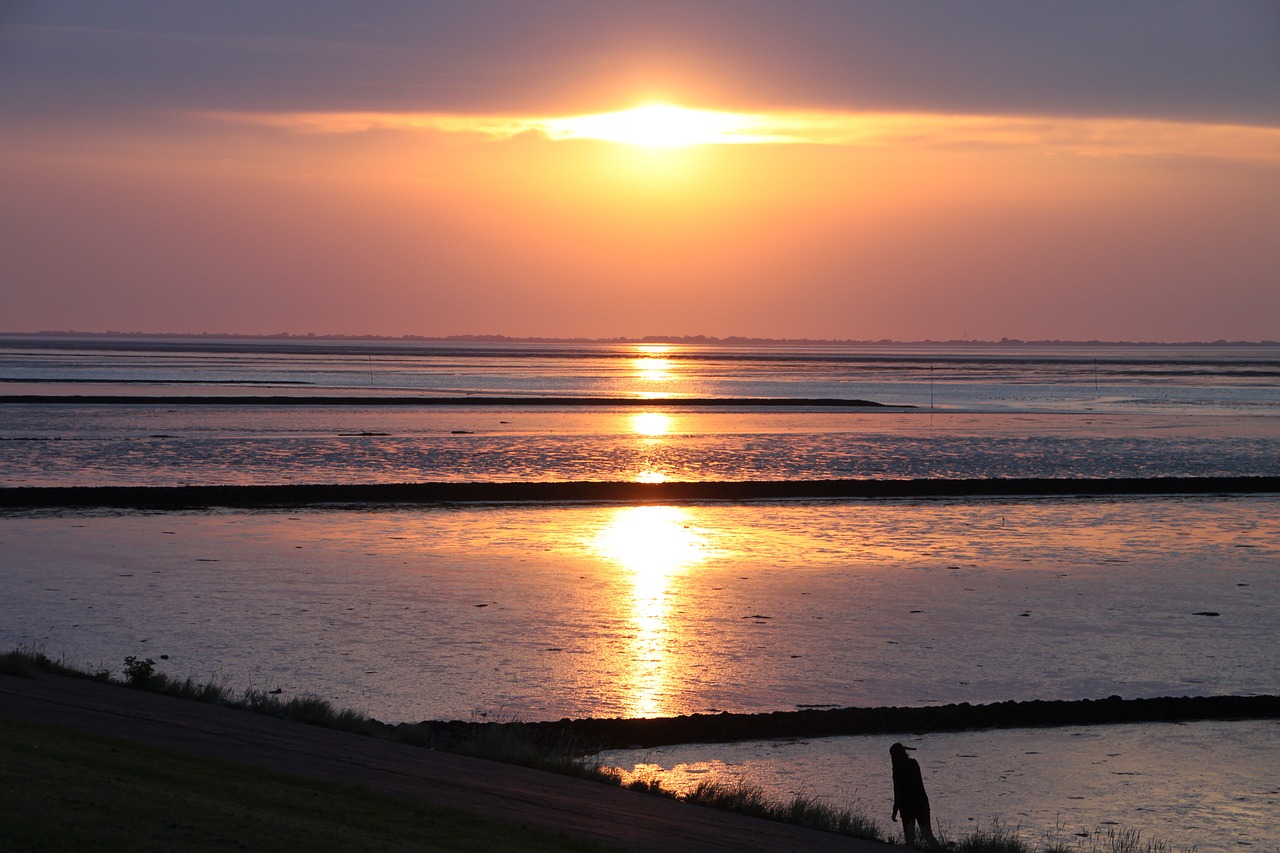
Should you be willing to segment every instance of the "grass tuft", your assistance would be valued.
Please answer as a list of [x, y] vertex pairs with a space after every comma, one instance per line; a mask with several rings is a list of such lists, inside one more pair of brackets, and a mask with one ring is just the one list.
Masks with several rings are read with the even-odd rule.
[[814, 798], [796, 794], [789, 802], [778, 803], [770, 800], [761, 787], [745, 782], [729, 785], [712, 781], [704, 781], [682, 799], [687, 802], [862, 839], [879, 841], [885, 838], [878, 824], [864, 815], [849, 809], [840, 809]]
[[243, 707], [258, 713], [302, 723], [372, 736], [380, 735], [384, 728], [382, 724], [356, 711], [349, 709], [337, 710], [331, 703], [316, 695], [310, 693], [282, 700], [279, 695], [260, 690], [247, 689], [240, 700], [231, 702], [234, 707]]
[[1105, 830], [1098, 829], [1084, 837], [1076, 837], [1069, 843], [1057, 839], [1047, 840], [1042, 853], [1194, 853], [1197, 847], [1175, 847], [1166, 841], [1157, 839], [1143, 840], [1140, 831], [1121, 828], [1109, 827]]
[[[1016, 829], [1011, 829], [993, 822], [992, 827], [975, 829], [966, 837], [954, 843], [952, 849], [960, 853], [1032, 853], [1032, 848], [1028, 842], [1022, 838]], [[1049, 853], [1047, 849], [1041, 853]]]
[[1194, 853], [1195, 847], [1174, 847], [1167, 842], [1159, 840], [1143, 841], [1139, 831], [1124, 829], [1110, 828], [1063, 840], [1062, 829], [1046, 835], [1038, 845], [1024, 839], [1016, 828], [1006, 827], [994, 821], [989, 828], [973, 830], [967, 837], [948, 845], [948, 849], [961, 853]]
[[65, 660], [55, 661], [47, 656], [40, 647], [20, 645], [14, 649], [0, 655], [0, 674], [33, 679], [42, 673], [47, 673], [86, 678], [86, 674], [66, 664]]

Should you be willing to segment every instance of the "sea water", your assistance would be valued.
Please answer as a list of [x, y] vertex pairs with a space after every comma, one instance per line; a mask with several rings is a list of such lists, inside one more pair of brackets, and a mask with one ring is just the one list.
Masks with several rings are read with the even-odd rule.
[[[1280, 602], [1280, 497], [1260, 496], [858, 501], [658, 506], [583, 505], [452, 508], [374, 507], [205, 512], [11, 511], [0, 516], [0, 644], [34, 647], [79, 666], [120, 672], [125, 656], [150, 657], [165, 674], [296, 695], [313, 693], [388, 721], [545, 719], [773, 711], [829, 706], [920, 705], [1008, 700], [1273, 693], [1280, 662], [1274, 618]], [[1239, 839], [1276, 850], [1274, 812], [1280, 729], [1274, 722], [895, 736], [676, 747], [600, 757], [604, 762], [681, 786], [692, 780], [745, 778], [783, 799], [797, 792], [884, 818], [888, 743], [900, 738], [920, 747], [940, 819], [953, 837], [996, 816], [1037, 836], [1063, 824], [1075, 832], [1120, 827], [1213, 850]]]
[[787, 710], [826, 706], [926, 705], [959, 702], [1273, 692], [1280, 663], [1273, 617], [1280, 605], [1280, 497], [1220, 497], [857, 501], [659, 506], [585, 505], [449, 508], [380, 507], [206, 512], [11, 511], [0, 518], [6, 596], [0, 606], [1, 642], [36, 644], [92, 667], [117, 668], [126, 655], [165, 656], [164, 671], [320, 694], [394, 722], [507, 714], [525, 720]]
[[662, 747], [650, 750], [618, 750], [596, 756], [603, 764], [621, 766], [626, 779], [658, 780], [668, 789], [684, 794], [704, 782], [757, 787], [773, 800], [785, 803], [798, 796], [873, 817], [887, 835], [901, 841], [900, 825], [889, 820], [892, 797], [889, 745], [899, 739], [914, 749], [930, 799], [935, 831], [945, 840], [961, 839], [976, 830], [1012, 830], [1029, 842], [1069, 850], [1110, 850], [1109, 837], [1137, 837], [1139, 850], [1148, 842], [1166, 842], [1176, 851], [1280, 850], [1280, 831], [1274, 816], [1280, 803], [1280, 721], [1205, 722], [1099, 726], [830, 738]]
[[[1042, 698], [1275, 693], [1280, 517], [1275, 495], [1191, 497], [712, 503], [665, 506], [597, 505], [307, 508], [208, 512], [9, 511], [0, 517], [0, 643], [33, 645], [78, 664], [118, 670], [125, 655], [155, 658], [161, 671], [292, 693], [311, 692], [382, 718], [544, 719]], [[438, 481], [765, 480], [855, 478], [1248, 476], [1280, 474], [1280, 359], [1273, 347], [719, 347], [19, 338], [0, 349], [0, 485], [229, 484]], [[1247, 806], [1216, 808], [1239, 831], [1199, 833], [1165, 819], [1183, 800], [1168, 778], [1274, 801], [1276, 727], [1227, 723], [1184, 729], [1191, 743], [1153, 785], [1136, 776], [1080, 794], [1048, 759], [1011, 760], [1028, 735], [990, 733], [980, 747], [958, 742], [928, 756], [930, 773], [963, 766], [976, 791], [997, 791], [991, 773], [1015, 774], [1018, 805], [1000, 812], [1045, 832], [1048, 812], [1077, 803], [1117, 802], [1117, 824], [1219, 850], [1225, 838], [1275, 850], [1275, 825]], [[819, 770], [847, 759], [847, 738], [789, 749], [798, 761], [768, 763], [789, 750], [752, 744], [622, 760], [671, 770], [740, 767], [764, 778], [806, 779], [810, 795], [840, 797], [850, 777]], [[965, 782], [931, 775], [939, 817], [954, 827], [993, 815], [990, 805], [958, 796]], [[1205, 769], [1203, 755], [1215, 741], [1233, 745], [1225, 767]], [[886, 407], [819, 407], [803, 401], [834, 398], [885, 403]], [[496, 403], [440, 405], [440, 397], [520, 397]], [[343, 397], [343, 404], [279, 404], [280, 397]], [[1085, 808], [1070, 825], [1111, 820]], [[596, 398], [599, 406], [564, 406], [565, 396]], [[880, 757], [853, 778], [875, 779]], [[1052, 742], [1086, 734], [1042, 732]], [[1138, 809], [1165, 815], [1149, 826]], [[869, 758], [886, 744], [863, 742]]]
[[[684, 347], [649, 345], [437, 345], [377, 342], [76, 340], [35, 337], [0, 341], [0, 392], [8, 392], [0, 424], [0, 486], [359, 483], [434, 481], [670, 481], [1041, 477], [1074, 478], [1280, 475], [1280, 347]], [[351, 401], [342, 405], [279, 405], [278, 398], [320, 396]], [[814, 407], [804, 400], [872, 401], [885, 406]], [[565, 397], [593, 399], [599, 406], [565, 406]]]

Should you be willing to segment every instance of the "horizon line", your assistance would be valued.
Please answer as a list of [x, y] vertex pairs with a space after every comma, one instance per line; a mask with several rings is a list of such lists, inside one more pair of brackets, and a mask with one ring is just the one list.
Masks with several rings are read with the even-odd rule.
[[676, 344], [714, 346], [722, 345], [897, 346], [928, 345], [970, 346], [1239, 346], [1280, 346], [1280, 341], [1267, 339], [1253, 340], [1229, 339], [1176, 341], [1075, 339], [1026, 339], [1003, 337], [999, 340], [966, 338], [901, 340], [888, 338], [874, 339], [786, 337], [686, 335], [657, 335], [598, 337], [574, 336], [519, 336], [499, 334], [460, 334], [433, 336], [408, 334], [398, 335], [281, 332], [273, 333], [106, 331], [43, 330], [35, 332], [0, 331], [0, 337], [52, 338], [61, 337], [256, 340], [349, 341], [494, 343], [615, 344]]

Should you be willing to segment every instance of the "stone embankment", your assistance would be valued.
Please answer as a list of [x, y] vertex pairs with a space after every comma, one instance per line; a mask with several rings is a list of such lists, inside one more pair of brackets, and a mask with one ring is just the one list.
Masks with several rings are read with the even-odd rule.
[[1280, 718], [1280, 695], [1124, 699], [1118, 696], [1095, 700], [1019, 701], [972, 705], [965, 703], [928, 707], [901, 707], [814, 709], [758, 714], [720, 713], [649, 719], [588, 719], [530, 723], [426, 722], [419, 724], [437, 742], [459, 741], [477, 736], [484, 727], [508, 727], [541, 744], [572, 744], [584, 750], [637, 747], [644, 748], [683, 743], [709, 743], [786, 738], [920, 733], [946, 731], [1188, 721]]
[[302, 507], [320, 504], [407, 504], [604, 502], [639, 503], [718, 501], [875, 499], [884, 498], [1045, 497], [1134, 495], [1249, 494], [1280, 493], [1280, 477], [1171, 477], [1163, 478], [1019, 478], [875, 480], [866, 479], [822, 480], [640, 483], [636, 482], [434, 482], [391, 484], [323, 484], [271, 485], [18, 487], [0, 488], [0, 508], [44, 508], [101, 507], [154, 510], [184, 510], [206, 508]]

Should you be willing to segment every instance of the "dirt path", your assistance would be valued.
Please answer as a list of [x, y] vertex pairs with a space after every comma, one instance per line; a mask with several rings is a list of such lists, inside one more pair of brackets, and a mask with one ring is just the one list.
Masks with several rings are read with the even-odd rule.
[[0, 675], [0, 715], [261, 766], [272, 770], [366, 788], [526, 826], [536, 826], [648, 853], [724, 853], [728, 851], [881, 853], [896, 848], [727, 813], [550, 773], [438, 752], [199, 703], [84, 680], [45, 675], [34, 680]]

